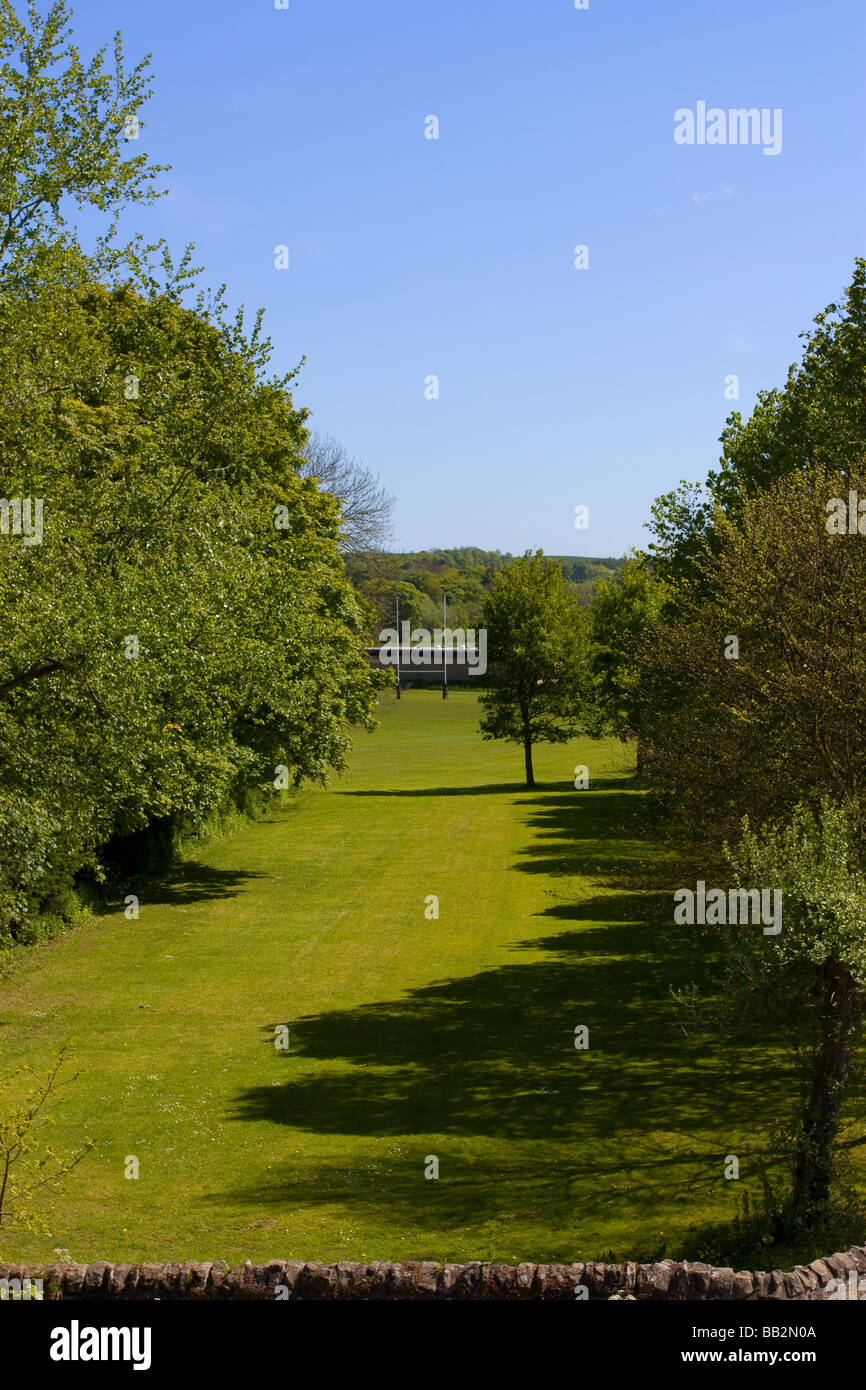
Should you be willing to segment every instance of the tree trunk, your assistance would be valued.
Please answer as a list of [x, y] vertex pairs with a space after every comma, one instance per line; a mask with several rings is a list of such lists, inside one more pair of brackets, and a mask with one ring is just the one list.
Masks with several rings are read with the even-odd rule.
[[794, 1210], [805, 1214], [828, 1203], [833, 1172], [833, 1156], [841, 1109], [848, 1080], [855, 1021], [855, 983], [851, 972], [830, 957], [819, 970], [822, 990], [819, 1039], [815, 1053], [811, 1087], [801, 1115], [801, 1125], [798, 1137], [792, 1198]]
[[523, 731], [523, 744], [524, 748], [526, 785], [533, 788], [535, 783], [532, 760], [532, 739], [529, 704], [525, 697], [520, 699], [519, 706]]
[[525, 769], [526, 777], [526, 785], [533, 788], [535, 784], [532, 757], [532, 743], [531, 739], [527, 734], [524, 738]]

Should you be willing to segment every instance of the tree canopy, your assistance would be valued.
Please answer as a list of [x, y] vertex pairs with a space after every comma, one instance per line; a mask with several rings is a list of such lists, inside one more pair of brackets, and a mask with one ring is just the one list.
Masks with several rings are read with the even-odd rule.
[[576, 710], [583, 698], [586, 681], [586, 646], [581, 605], [568, 587], [560, 566], [537, 551], [516, 559], [497, 572], [484, 602], [484, 621], [487, 631], [490, 684], [480, 697], [484, 713], [480, 727], [484, 737], [511, 740], [523, 745], [527, 786], [534, 785], [532, 749], [537, 742], [567, 743], [576, 730]]
[[341, 556], [340, 503], [303, 474], [307, 412], [292, 400], [295, 373], [274, 377], [260, 317], [228, 316], [222, 297], [197, 293], [188, 254], [177, 263], [134, 246], [87, 253], [65, 226], [62, 204], [89, 202], [107, 213], [153, 195], [156, 170], [143, 155], [125, 156], [126, 125], [147, 94], [145, 63], [126, 74], [119, 38], [110, 80], [101, 54], [85, 66], [68, 36], [66, 6], [55, 3], [44, 20], [31, 3], [26, 25], [0, 0], [0, 112], [7, 139], [0, 161], [0, 213], [7, 231], [0, 264], [0, 600], [4, 617], [0, 660], [0, 937], [26, 938], [40, 914], [63, 915], [81, 874], [101, 876], [107, 843], [159, 825], [200, 826], [216, 808], [342, 768], [351, 725], [370, 727], [380, 675], [371, 671], [362, 649], [370, 614], [346, 576]]

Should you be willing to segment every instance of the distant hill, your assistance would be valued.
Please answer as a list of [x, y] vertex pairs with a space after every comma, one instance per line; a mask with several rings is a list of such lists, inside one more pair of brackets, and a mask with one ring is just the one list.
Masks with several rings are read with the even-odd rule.
[[[376, 630], [393, 625], [399, 601], [401, 618], [431, 629], [441, 624], [443, 599], [447, 596], [449, 627], [477, 627], [480, 621], [483, 596], [497, 569], [514, 558], [510, 552], [490, 551], [467, 546], [414, 552], [385, 552], [348, 558], [347, 565], [355, 587], [376, 607]], [[566, 578], [575, 591], [587, 599], [598, 580], [612, 576], [622, 566], [623, 558], [557, 555], [548, 557], [559, 563]]]

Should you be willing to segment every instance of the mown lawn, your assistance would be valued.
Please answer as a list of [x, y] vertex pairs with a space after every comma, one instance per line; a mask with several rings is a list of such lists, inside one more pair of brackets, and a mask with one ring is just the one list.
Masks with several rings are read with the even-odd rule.
[[[53, 1141], [66, 1146], [87, 1135], [99, 1144], [54, 1199], [51, 1237], [3, 1237], [2, 1254], [38, 1260], [63, 1247], [79, 1260], [319, 1258], [564, 1260], [678, 1250], [689, 1224], [733, 1215], [740, 1184], [723, 1179], [725, 1155], [736, 1152], [747, 1179], [757, 1124], [779, 1112], [791, 1094], [783, 1057], [754, 1044], [736, 1049], [687, 1035], [669, 991], [700, 972], [702, 948], [690, 930], [671, 925], [671, 900], [629, 890], [652, 853], [640, 837], [629, 757], [621, 745], [588, 741], [537, 751], [535, 790], [521, 786], [522, 752], [479, 739], [475, 695], [414, 690], [383, 705], [381, 728], [358, 740], [349, 778], [310, 792], [233, 838], [213, 845], [142, 899], [140, 920], [107, 915], [34, 952], [0, 988], [0, 1040], [5, 1068], [23, 1054], [46, 1064], [63, 1036], [73, 1040], [79, 1076], [59, 1110]], [[577, 763], [590, 767], [591, 789], [574, 790]], [[589, 1026], [590, 1050], [574, 1049], [575, 1026]], [[289, 1026], [289, 1052], [274, 1047], [274, 1029]], [[425, 918], [425, 898], [439, 897], [439, 920]], [[424, 1177], [429, 1155], [439, 1158], [439, 1180]], [[123, 1177], [129, 1155], [139, 1159], [139, 1179]]]

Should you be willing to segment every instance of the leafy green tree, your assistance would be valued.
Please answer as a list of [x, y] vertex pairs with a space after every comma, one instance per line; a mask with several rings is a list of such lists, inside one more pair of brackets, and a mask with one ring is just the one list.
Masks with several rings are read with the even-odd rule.
[[[417, 588], [411, 583], [378, 577], [364, 582], [360, 587], [360, 592], [370, 605], [374, 613], [370, 636], [373, 643], [378, 643], [380, 632], [396, 626], [398, 602], [400, 624], [407, 622], [414, 628], [422, 622], [423, 614], [422, 598]], [[402, 629], [397, 634], [402, 641]]]
[[816, 466], [778, 479], [767, 491], [746, 499], [737, 524], [719, 513], [715, 551], [702, 557], [697, 582], [678, 584], [672, 601], [647, 629], [639, 651], [638, 712], [649, 776], [656, 786], [670, 794], [671, 805], [696, 833], [718, 841], [746, 812], [754, 821], [789, 819], [798, 801], [816, 803], [825, 794], [838, 804], [853, 802], [866, 825], [866, 748], [862, 736], [866, 679], [866, 552], [861, 535], [828, 534], [828, 502], [836, 497], [848, 501], [848, 485], [866, 497], [866, 469], [851, 465], [844, 476]]
[[856, 258], [853, 279], [841, 299], [816, 316], [813, 328], [806, 334], [801, 360], [790, 367], [784, 388], [761, 391], [749, 420], [744, 421], [739, 411], [732, 413], [720, 438], [723, 448], [719, 469], [711, 472], [705, 485], [682, 483], [679, 488], [656, 500], [653, 510], [651, 553], [672, 577], [696, 578], [698, 556], [715, 545], [714, 510], [719, 509], [732, 521], [741, 515], [747, 499], [768, 488], [777, 480], [815, 465], [844, 475], [866, 455], [866, 258]]
[[0, 471], [6, 496], [44, 499], [44, 534], [39, 545], [11, 535], [0, 536], [0, 602], [7, 619], [0, 664], [0, 829], [17, 854], [0, 865], [0, 927], [18, 934], [84, 867], [98, 868], [106, 840], [170, 819], [194, 826], [247, 787], [273, 794], [283, 766], [294, 784], [344, 766], [350, 724], [370, 726], [378, 682], [362, 651], [367, 615], [342, 569], [338, 503], [298, 474], [304, 414], [292, 405], [289, 379], [264, 375], [271, 348], [256, 326], [248, 336], [241, 322], [183, 308], [177, 292], [83, 285], [0, 301], [0, 380], [8, 385], [0, 406]]
[[39, 1077], [32, 1067], [17, 1068], [0, 1077], [0, 1231], [48, 1233], [49, 1228], [41, 1214], [44, 1196], [54, 1191], [95, 1145], [88, 1139], [80, 1149], [69, 1151], [57, 1148], [48, 1141], [48, 1131], [54, 1122], [52, 1107], [62, 1090], [74, 1082], [76, 1076], [60, 1081], [59, 1076], [68, 1056], [68, 1044], [63, 1043], [43, 1076]]
[[683, 479], [678, 487], [656, 499], [651, 508], [652, 522], [647, 524], [655, 538], [648, 547], [656, 574], [674, 582], [683, 578], [696, 579], [696, 562], [713, 544], [712, 524], [715, 505], [705, 485], [689, 483]]
[[586, 702], [588, 730], [595, 736], [613, 735], [624, 741], [637, 740], [638, 774], [642, 772], [642, 743], [640, 727], [640, 645], [650, 623], [658, 619], [665, 601], [666, 587], [655, 575], [645, 556], [634, 552], [612, 578], [600, 580], [595, 587], [588, 613], [592, 696]]
[[780, 829], [765, 826], [759, 834], [745, 821], [739, 845], [729, 855], [739, 884], [769, 886], [782, 892], [782, 931], [766, 936], [751, 926], [728, 926], [729, 944], [725, 954], [725, 993], [728, 1018], [742, 1025], [771, 1013], [784, 1020], [787, 1032], [798, 1041], [802, 1061], [800, 1106], [789, 1131], [790, 1197], [781, 1214], [782, 1222], [803, 1229], [819, 1222], [831, 1198], [841, 1117], [853, 1077], [866, 983], [866, 936], [863, 931], [866, 879], [858, 863], [858, 829], [849, 811], [825, 798], [816, 811], [798, 806], [789, 824]]
[[833, 303], [815, 317], [813, 329], [804, 335], [805, 344], [800, 362], [791, 366], [784, 389], [760, 392], [750, 419], [744, 424], [738, 411], [733, 413], [721, 438], [724, 448], [719, 471], [711, 473], [708, 482], [714, 498], [729, 516], [737, 515], [745, 497], [766, 489], [777, 479], [815, 465], [843, 474], [866, 454], [866, 259], [857, 257], [853, 279], [839, 303]]
[[422, 569], [413, 574], [411, 582], [435, 604], [441, 605], [444, 591], [444, 587], [441, 577], [428, 570]]
[[[140, 148], [141, 110], [151, 94], [147, 58], [127, 71], [119, 32], [115, 37], [112, 68], [107, 68], [105, 48], [85, 64], [70, 35], [71, 14], [64, 0], [53, 0], [44, 16], [35, 0], [27, 0], [24, 19], [10, 0], [0, 0], [0, 270], [8, 284], [17, 272], [63, 238], [67, 227], [65, 208], [91, 206], [113, 215], [133, 202], [150, 203], [159, 193], [154, 183], [164, 167], [151, 164]], [[104, 235], [103, 250], [111, 239], [112, 223]]]
[[534, 785], [532, 747], [538, 742], [567, 743], [577, 728], [577, 711], [583, 698], [587, 679], [585, 625], [581, 607], [571, 592], [558, 563], [546, 560], [541, 551], [529, 552], [499, 569], [484, 600], [484, 623], [488, 633], [489, 687], [479, 697], [484, 712], [480, 726], [483, 737], [510, 740], [523, 745], [527, 787]]
[[[101, 53], [86, 67], [69, 37], [67, 8], [58, 0], [44, 18], [31, 2], [22, 21], [8, 0], [0, 0], [0, 498], [0, 605], [4, 614], [0, 666], [0, 939], [28, 941], [41, 915], [68, 917], [70, 892], [83, 874], [102, 876], [107, 843], [157, 827], [200, 827], [218, 808], [343, 768], [351, 725], [370, 727], [380, 679], [362, 653], [368, 610], [348, 582], [341, 555], [340, 503], [303, 474], [306, 412], [292, 401], [293, 373], [274, 377], [261, 321], [227, 316], [222, 298], [196, 294], [189, 256], [154, 263], [154, 248], [114, 247], [112, 222], [88, 256], [67, 228], [65, 210], [88, 204], [110, 215], [154, 196], [157, 169], [136, 151], [134, 119], [148, 93], [145, 62], [127, 74], [118, 38], [111, 77]], [[9, 522], [9, 501], [38, 511], [38, 535]]]

